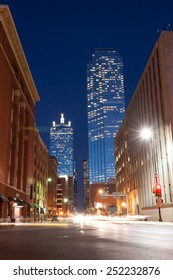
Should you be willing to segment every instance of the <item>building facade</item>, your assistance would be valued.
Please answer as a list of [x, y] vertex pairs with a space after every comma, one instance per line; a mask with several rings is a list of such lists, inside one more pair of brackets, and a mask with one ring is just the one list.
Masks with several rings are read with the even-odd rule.
[[95, 49], [91, 63], [87, 67], [87, 84], [88, 116], [88, 134], [89, 156], [89, 178], [90, 184], [96, 182], [108, 182], [109, 178], [115, 178], [114, 151], [114, 139], [120, 125], [124, 117], [125, 111], [124, 89], [123, 70], [123, 66], [122, 59], [116, 51], [112, 49]]
[[32, 204], [29, 205], [33, 206], [32, 210], [34, 213], [34, 221], [42, 221], [47, 219], [48, 213], [47, 207], [48, 193], [48, 151], [37, 129], [35, 129], [35, 136], [34, 157], [34, 173], [33, 177], [34, 177], [32, 188], [32, 196], [30, 197], [32, 200]]
[[73, 176], [74, 170], [73, 146], [73, 129], [71, 126], [71, 122], [65, 123], [64, 115], [62, 114], [61, 113], [60, 123], [56, 124], [55, 120], [54, 122], [53, 120], [52, 126], [50, 130], [50, 155], [54, 156], [57, 160], [58, 164], [57, 168], [58, 176], [62, 176], [64, 175], [69, 176]]
[[82, 165], [82, 174], [83, 190], [83, 208], [85, 212], [89, 207], [90, 203], [89, 198], [90, 200], [90, 196], [89, 179], [89, 165], [88, 160], [83, 160]]
[[51, 156], [49, 156], [48, 165], [48, 194], [47, 205], [49, 218], [55, 215], [56, 215], [57, 209], [57, 161], [55, 157]]
[[63, 198], [65, 195], [65, 179], [62, 179], [58, 177], [57, 180], [57, 189], [56, 204], [57, 212], [58, 216], [62, 216], [64, 214], [63, 211]]
[[111, 179], [106, 183], [101, 183], [103, 182], [98, 183], [94, 183], [90, 185], [90, 207], [88, 210], [89, 213], [93, 211], [94, 209], [94, 213], [101, 214], [105, 215], [111, 212], [111, 207], [114, 213], [116, 209], [116, 200], [117, 200], [113, 195], [114, 192], [115, 194], [115, 181], [112, 179]]
[[[128, 197], [128, 212], [132, 214], [144, 214], [148, 215], [148, 219], [159, 220], [159, 207], [161, 210], [161, 216], [164, 221], [173, 221], [173, 93], [173, 31], [162, 31], [155, 45], [140, 79], [127, 110], [126, 116], [122, 125], [120, 128], [115, 140], [115, 151], [116, 177], [116, 190], [121, 192]], [[140, 132], [144, 127], [150, 129], [152, 136], [147, 141], [141, 138]], [[153, 188], [157, 182], [161, 186], [162, 196], [159, 200], [153, 193]]]
[[34, 109], [36, 104], [39, 100], [39, 96], [29, 69], [23, 49], [21, 44], [10, 12], [8, 6], [1, 5], [0, 8], [0, 219], [5, 221], [8, 216], [10, 220], [17, 220], [18, 218], [30, 216], [30, 202], [33, 202], [30, 198], [30, 190], [34, 183], [34, 161], [35, 153], [34, 149], [35, 145], [35, 120]]
[[69, 177], [67, 176], [59, 176], [57, 180], [57, 211], [59, 216], [67, 217], [69, 215], [70, 211], [70, 202], [69, 185], [69, 180], [68, 182]]
[[77, 190], [76, 177], [74, 176], [59, 176], [57, 182], [57, 210], [60, 215], [69, 216], [74, 213], [76, 212], [77, 204]]

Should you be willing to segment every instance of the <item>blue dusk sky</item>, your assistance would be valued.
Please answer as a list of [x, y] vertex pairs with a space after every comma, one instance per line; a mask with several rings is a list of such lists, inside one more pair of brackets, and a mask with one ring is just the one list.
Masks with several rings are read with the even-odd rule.
[[42, 0], [0, 0], [0, 4], [8, 4], [12, 15], [35, 83], [40, 97], [40, 101], [36, 106], [36, 124], [39, 129], [42, 139], [49, 150], [49, 130], [53, 120], [59, 122], [60, 114], [64, 113], [66, 122], [71, 121], [74, 131], [74, 157], [77, 165], [77, 169], [79, 176], [78, 194], [81, 202], [82, 187], [81, 178], [82, 160], [88, 158], [87, 117], [86, 66], [90, 62], [94, 48], [114, 48], [123, 57], [126, 107], [127, 107], [142, 73], [154, 45], [159, 35], [160, 30], [166, 30], [169, 23], [171, 31], [173, 28], [173, 1], [162, 1], [150, 0], [142, 1], [90, 0], [86, 1], [80, 0], [65, 0], [67, 1], [51, 0], [48, 1]]

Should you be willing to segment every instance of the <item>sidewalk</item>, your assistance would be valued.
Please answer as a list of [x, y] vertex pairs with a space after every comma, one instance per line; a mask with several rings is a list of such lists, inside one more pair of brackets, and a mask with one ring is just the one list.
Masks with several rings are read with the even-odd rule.
[[9, 223], [5, 222], [7, 223], [0, 223], [0, 229], [6, 227], [4, 228], [9, 227], [15, 226], [15, 223]]
[[126, 216], [116, 217], [112, 217], [112, 219], [109, 219], [109, 222], [118, 223], [136, 223], [147, 224], [151, 224], [168, 225], [173, 226], [173, 222], [162, 221], [162, 222], [154, 220], [149, 220], [150, 217], [139, 215], [128, 215]]

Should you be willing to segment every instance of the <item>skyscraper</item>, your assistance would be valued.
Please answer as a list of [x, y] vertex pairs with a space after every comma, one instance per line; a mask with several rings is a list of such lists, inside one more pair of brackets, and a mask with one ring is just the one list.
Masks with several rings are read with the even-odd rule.
[[58, 124], [57, 125], [55, 121], [53, 121], [52, 126], [50, 130], [50, 153], [51, 155], [56, 157], [58, 164], [57, 170], [59, 176], [67, 175], [68, 176], [73, 176], [74, 170], [73, 149], [73, 127], [72, 129], [70, 120], [66, 125], [65, 121], [64, 116], [65, 115], [61, 114], [60, 123]]
[[82, 165], [82, 174], [83, 190], [83, 204], [84, 210], [88, 210], [86, 209], [89, 208], [89, 175], [88, 164], [88, 160], [83, 160]]
[[88, 133], [89, 155], [89, 176], [90, 184], [94, 182], [108, 182], [109, 178], [115, 178], [114, 150], [114, 139], [120, 125], [124, 117], [125, 113], [124, 85], [123, 74], [123, 66], [122, 59], [114, 49], [95, 49], [91, 63], [87, 67], [87, 89], [88, 111]]

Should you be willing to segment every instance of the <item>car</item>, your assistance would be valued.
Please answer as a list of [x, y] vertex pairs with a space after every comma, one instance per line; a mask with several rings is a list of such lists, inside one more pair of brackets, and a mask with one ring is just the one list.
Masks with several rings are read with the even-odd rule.
[[55, 215], [53, 215], [51, 220], [52, 222], [57, 221], [59, 221], [59, 216]]

